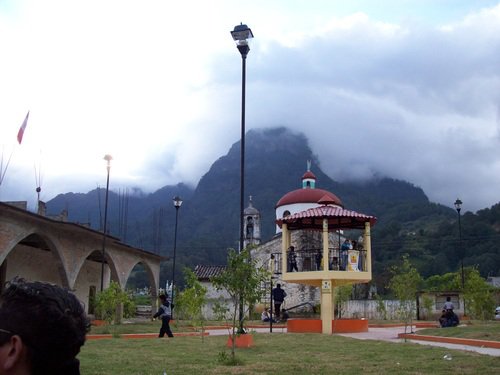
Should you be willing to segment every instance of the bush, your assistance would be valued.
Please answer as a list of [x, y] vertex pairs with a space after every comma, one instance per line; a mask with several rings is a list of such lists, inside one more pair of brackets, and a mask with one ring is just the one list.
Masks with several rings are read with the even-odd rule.
[[123, 312], [125, 317], [135, 316], [135, 303], [129, 295], [121, 289], [118, 283], [111, 281], [110, 286], [102, 292], [97, 293], [95, 301], [95, 312], [97, 318], [104, 320], [110, 324], [112, 323], [121, 324], [120, 318], [122, 317], [117, 316], [117, 310], [120, 305], [123, 304]]

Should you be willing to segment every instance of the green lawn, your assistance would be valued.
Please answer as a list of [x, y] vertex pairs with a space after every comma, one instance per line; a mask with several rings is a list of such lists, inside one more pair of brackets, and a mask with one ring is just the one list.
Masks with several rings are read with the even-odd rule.
[[480, 322], [473, 321], [469, 324], [464, 324], [457, 327], [427, 329], [417, 330], [417, 334], [437, 336], [455, 337], [496, 341], [500, 341], [500, 321]]
[[[154, 321], [145, 321], [137, 323], [116, 325], [92, 326], [90, 334], [117, 334], [140, 333], [158, 333], [162, 322], [159, 319]], [[189, 321], [181, 321], [172, 322], [171, 325], [173, 332], [186, 332], [193, 331], [194, 329]], [[205, 326], [219, 326], [224, 325], [227, 323], [219, 321], [206, 322]], [[264, 325], [260, 320], [258, 321], [245, 321], [245, 325], [251, 326], [252, 325]], [[197, 327], [198, 331], [199, 327]]]
[[[218, 359], [223, 352], [230, 353], [225, 345], [227, 340], [227, 336], [208, 336], [202, 341], [200, 337], [175, 337], [171, 339], [126, 339], [118, 338], [87, 341], [80, 354], [82, 374], [150, 374], [161, 375], [165, 369], [168, 375], [209, 374], [249, 374], [274, 375], [281, 374], [294, 375], [317, 374], [385, 374], [500, 374], [500, 358], [469, 352], [456, 351], [443, 348], [407, 343], [391, 343], [366, 340], [357, 340], [334, 335], [308, 334], [254, 334], [255, 345], [249, 349], [239, 349], [236, 356], [244, 362], [241, 366], [232, 367], [219, 364]], [[449, 360], [442, 358], [449, 353], [453, 359]]]

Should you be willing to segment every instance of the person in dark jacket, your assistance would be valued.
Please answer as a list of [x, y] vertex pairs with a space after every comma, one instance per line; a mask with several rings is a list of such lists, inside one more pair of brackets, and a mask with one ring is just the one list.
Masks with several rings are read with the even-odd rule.
[[15, 278], [7, 284], [6, 288], [0, 296], [0, 374], [27, 374], [80, 375], [79, 361], [76, 357], [85, 341], [90, 325], [82, 304], [73, 293], [59, 286], [42, 282], [29, 282], [20, 278]]
[[292, 271], [298, 272], [297, 261], [297, 255], [295, 251], [294, 246], [290, 246], [288, 250], [288, 256], [289, 268], [289, 272], [294, 272]]
[[281, 315], [281, 305], [283, 304], [284, 300], [287, 295], [285, 291], [281, 288], [281, 284], [278, 283], [272, 292], [272, 296], [274, 301], [275, 313], [276, 320], [279, 320]]
[[159, 296], [161, 304], [158, 310], [154, 315], [153, 318], [160, 317], [162, 321], [162, 325], [160, 329], [159, 336], [157, 337], [162, 338], [165, 334], [166, 333], [168, 337], [173, 337], [173, 334], [170, 328], [169, 324], [172, 315], [171, 310], [173, 306], [168, 300], [168, 294], [163, 294]]

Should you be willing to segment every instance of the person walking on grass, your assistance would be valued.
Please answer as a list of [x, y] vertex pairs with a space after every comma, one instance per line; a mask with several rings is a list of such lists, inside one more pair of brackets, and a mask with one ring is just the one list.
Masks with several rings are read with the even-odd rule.
[[162, 324], [159, 333], [159, 338], [163, 338], [166, 332], [168, 337], [173, 337], [173, 334], [170, 328], [169, 322], [170, 322], [172, 314], [172, 310], [173, 306], [168, 300], [168, 294], [161, 294], [159, 297], [161, 304], [157, 312], [154, 314], [153, 319], [160, 317], [162, 321]]

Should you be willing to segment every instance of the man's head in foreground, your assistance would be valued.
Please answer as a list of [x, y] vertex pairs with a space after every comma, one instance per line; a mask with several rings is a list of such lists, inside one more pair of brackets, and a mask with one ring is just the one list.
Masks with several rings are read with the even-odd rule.
[[40, 282], [27, 282], [21, 279], [15, 279], [7, 284], [6, 288], [0, 297], [0, 375], [9, 374], [79, 374], [79, 362], [76, 357], [85, 341], [85, 336], [89, 328], [89, 323], [82, 305], [75, 295], [58, 286]]

